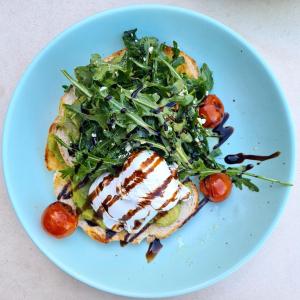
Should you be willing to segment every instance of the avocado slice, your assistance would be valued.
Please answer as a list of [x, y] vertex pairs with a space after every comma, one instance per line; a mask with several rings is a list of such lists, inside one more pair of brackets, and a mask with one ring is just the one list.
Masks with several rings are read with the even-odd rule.
[[80, 215], [80, 219], [84, 220], [91, 221], [99, 226], [104, 229], [106, 229], [106, 225], [105, 227], [103, 220], [99, 217], [97, 216], [95, 212], [92, 208], [87, 208], [89, 209], [85, 209]]
[[65, 162], [59, 150], [56, 139], [55, 140], [55, 135], [52, 133], [51, 132], [48, 136], [48, 142], [47, 140], [48, 145], [48, 149], [52, 152], [55, 158], [59, 163], [62, 170], [66, 166]]
[[155, 222], [156, 225], [160, 227], [165, 227], [169, 226], [175, 222], [178, 218], [180, 213], [181, 208], [181, 204], [179, 202], [177, 205], [167, 212], [167, 214], [160, 218]]
[[89, 185], [86, 186], [80, 189], [75, 190], [74, 189], [72, 198], [74, 202], [75, 206], [81, 210], [80, 217], [80, 219], [90, 221], [100, 226], [101, 228], [106, 229], [106, 227], [104, 224], [103, 220], [98, 216], [97, 215], [91, 206], [88, 202], [88, 195]]

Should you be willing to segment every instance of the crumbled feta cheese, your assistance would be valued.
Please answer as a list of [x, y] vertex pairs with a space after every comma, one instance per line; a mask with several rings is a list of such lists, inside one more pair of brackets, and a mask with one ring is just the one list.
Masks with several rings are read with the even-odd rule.
[[173, 162], [170, 166], [169, 164], [169, 167], [171, 171], [176, 171], [178, 168], [178, 164], [174, 162], [174, 164]]
[[131, 152], [130, 151], [132, 148], [130, 144], [128, 142], [125, 147], [125, 151], [127, 152]]
[[178, 95], [180, 96], [184, 96], [185, 95], [185, 91], [183, 90], [181, 90]]
[[206, 90], [205, 95], [208, 96], [209, 92], [207, 91]]
[[95, 138], [96, 137], [97, 137], [96, 133], [92, 133], [91, 136]]
[[151, 46], [148, 48], [148, 52], [151, 54], [152, 53], [154, 49], [153, 46]]
[[116, 125], [114, 122], [111, 127], [113, 129], [115, 129]]
[[118, 71], [115, 71], [115, 76], [118, 76]]
[[102, 86], [100, 89], [101, 92], [107, 89], [107, 87], [106, 86]]
[[200, 142], [199, 138], [196, 137], [195, 140], [198, 144]]
[[198, 122], [202, 125], [206, 123], [206, 119], [202, 118], [197, 118]]
[[136, 40], [135, 38], [135, 42], [138, 42], [137, 38]]
[[143, 61], [146, 61], [146, 57], [143, 57]]

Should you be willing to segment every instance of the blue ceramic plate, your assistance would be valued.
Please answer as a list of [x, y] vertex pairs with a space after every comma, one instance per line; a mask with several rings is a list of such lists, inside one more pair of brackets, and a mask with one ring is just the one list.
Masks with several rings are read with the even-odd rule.
[[121, 37], [124, 30], [138, 28], [138, 35], [153, 35], [170, 45], [175, 39], [184, 51], [197, 60], [198, 64], [206, 62], [214, 72], [215, 86], [214, 91], [223, 101], [227, 110], [232, 115], [227, 123], [235, 127], [235, 133], [223, 148], [223, 154], [240, 152], [268, 154], [278, 150], [283, 152], [280, 157], [256, 167], [257, 173], [291, 182], [294, 168], [295, 141], [288, 107], [278, 83], [262, 59], [243, 39], [221, 24], [205, 16], [179, 8], [159, 6], [133, 6], [104, 12], [81, 22], [67, 30], [50, 43], [36, 58], [25, 73], [16, 90], [7, 116], [3, 140], [3, 157], [5, 177], [11, 200], [22, 224], [34, 242], [59, 267], [76, 278], [94, 287], [116, 294], [141, 297], [159, 297], [183, 294], [208, 286], [223, 278], [236, 269], [254, 254], [269, 234], [280, 216], [288, 196], [289, 188], [259, 182], [260, 192], [256, 193], [234, 189], [229, 199], [221, 204], [209, 204], [181, 229], [163, 242], [164, 248], [152, 264], [147, 264], [145, 258], [146, 244], [121, 248], [117, 243], [106, 245], [100, 244], [90, 239], [80, 230], [67, 239], [57, 240], [45, 234], [40, 225], [40, 217], [44, 208], [53, 201], [52, 174], [44, 167], [44, 150], [49, 126], [57, 114], [59, 99], [63, 92], [61, 85], [67, 83], [60, 72], [62, 68], [71, 71], [75, 66], [88, 63], [90, 54], [98, 52], [105, 56], [123, 47]]

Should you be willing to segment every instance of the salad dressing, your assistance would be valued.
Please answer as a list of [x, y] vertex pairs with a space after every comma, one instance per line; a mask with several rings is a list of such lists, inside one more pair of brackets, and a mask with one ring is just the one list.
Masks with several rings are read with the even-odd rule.
[[146, 258], [148, 263], [150, 263], [156, 256], [162, 248], [163, 246], [160, 241], [160, 240], [156, 238], [156, 239], [152, 241], [149, 245], [149, 247], [146, 253]]
[[61, 200], [62, 199], [66, 199], [71, 198], [66, 196], [69, 196], [70, 192], [69, 190], [68, 192], [70, 185], [71, 187], [71, 182], [69, 182], [65, 184], [60, 192], [57, 197], [57, 201]]
[[263, 161], [278, 157], [280, 154], [280, 152], [278, 151], [276, 152], [275, 152], [270, 155], [265, 156], [248, 154], [240, 153], [235, 154], [227, 155], [224, 159], [227, 164], [236, 164], [241, 163], [245, 160], [247, 159], [252, 160]]
[[225, 112], [224, 115], [222, 122], [215, 128], [214, 127], [213, 132], [218, 134], [219, 136], [219, 140], [217, 144], [213, 147], [213, 149], [217, 149], [218, 148], [223, 144], [224, 144], [227, 139], [231, 136], [234, 131], [234, 128], [230, 126], [228, 126], [224, 127], [225, 122], [227, 121], [229, 117], [229, 113]]

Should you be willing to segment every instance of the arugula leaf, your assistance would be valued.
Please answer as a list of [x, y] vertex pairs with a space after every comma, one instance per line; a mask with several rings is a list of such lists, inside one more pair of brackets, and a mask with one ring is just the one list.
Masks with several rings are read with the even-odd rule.
[[259, 192], [259, 188], [253, 183], [252, 184], [251, 180], [242, 176], [233, 176], [232, 178], [232, 182], [234, 183], [236, 187], [242, 190], [243, 186], [245, 186], [250, 190], [255, 192]]
[[180, 51], [178, 47], [178, 43], [175, 41], [173, 41], [173, 45], [172, 49], [173, 55], [173, 59], [174, 61], [179, 57]]
[[87, 96], [90, 97], [92, 97], [92, 95], [90, 91], [82, 84], [74, 79], [68, 74], [66, 70], [62, 70], [62, 72], [69, 81], [77, 88]]
[[141, 118], [138, 115], [128, 111], [127, 109], [118, 103], [115, 99], [111, 99], [109, 103], [110, 103], [112, 108], [116, 109], [120, 112], [123, 113], [138, 125], [146, 129], [150, 133], [154, 135], [156, 135], [156, 132]]
[[203, 83], [205, 86], [207, 91], [210, 91], [213, 87], [214, 81], [213, 83], [213, 78], [212, 73], [207, 64], [204, 63], [200, 69], [200, 76], [199, 76], [203, 82]]

